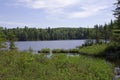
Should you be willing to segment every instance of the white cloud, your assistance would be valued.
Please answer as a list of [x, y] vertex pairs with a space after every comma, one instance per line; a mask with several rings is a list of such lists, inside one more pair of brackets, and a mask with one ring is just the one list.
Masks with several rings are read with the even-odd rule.
[[87, 17], [96, 15], [103, 11], [105, 9], [107, 9], [113, 6], [112, 0], [107, 1], [109, 0], [99, 0], [101, 1], [95, 0], [81, 0], [81, 4], [80, 2], [81, 6], [81, 9], [83, 9], [83, 11], [79, 11], [71, 12], [68, 16], [68, 18], [86, 18]]
[[[17, 0], [17, 4], [30, 8], [35, 9], [43, 9], [48, 15], [57, 16], [59, 19], [59, 16], [63, 15], [66, 18], [86, 18], [86, 17], [95, 15], [101, 12], [102, 12], [102, 10], [106, 9], [112, 6], [114, 4], [110, 2], [113, 2], [113, 0], [99, 0], [101, 1], [95, 0]], [[72, 5], [74, 9], [75, 8], [77, 8], [73, 6], [77, 5], [80, 8], [84, 10], [80, 11], [76, 11], [72, 10], [70, 12], [65, 9], [69, 9]]]
[[[81, 11], [73, 12], [68, 15], [68, 18], [84, 18], [97, 14], [103, 9], [105, 9], [109, 7], [107, 6], [90, 6], [88, 7], [80, 7], [85, 10], [83, 11]], [[90, 11], [90, 9], [91, 9], [91, 10]]]
[[54, 9], [63, 8], [77, 3], [78, 2], [80, 1], [78, 0], [18, 0], [18, 3], [21, 4], [22, 4], [28, 7], [35, 9], [39, 9], [43, 8], [50, 9]]
[[35, 9], [43, 9], [47, 14], [48, 12], [48, 16], [54, 16], [55, 15], [56, 16], [66, 14], [66, 11], [65, 13], [64, 8], [69, 7], [78, 3], [80, 1], [78, 0], [17, 0], [17, 3], [15, 4], [20, 5], [30, 8]]

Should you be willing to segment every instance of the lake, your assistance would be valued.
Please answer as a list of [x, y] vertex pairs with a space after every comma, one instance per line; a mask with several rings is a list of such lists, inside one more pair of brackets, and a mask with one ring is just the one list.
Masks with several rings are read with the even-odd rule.
[[82, 46], [80, 45], [84, 44], [85, 40], [58, 40], [54, 41], [21, 41], [15, 42], [15, 44], [18, 49], [18, 50], [22, 51], [25, 50], [29, 50], [31, 47], [33, 51], [36, 52], [41, 49], [44, 48], [48, 48], [52, 50], [53, 49], [59, 49], [57, 48], [62, 49], [68, 49], [75, 48], [77, 46]]

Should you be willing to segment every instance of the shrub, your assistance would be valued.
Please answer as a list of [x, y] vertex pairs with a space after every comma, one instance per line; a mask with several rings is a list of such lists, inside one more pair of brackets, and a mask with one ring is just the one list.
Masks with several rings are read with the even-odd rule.
[[79, 49], [71, 49], [70, 48], [69, 53], [79, 53]]
[[48, 48], [44, 48], [39, 51], [37, 52], [40, 53], [50, 53], [50, 49]]
[[33, 54], [29, 52], [19, 52], [15, 51], [11, 50], [13, 51], [8, 51], [0, 52], [0, 80], [112, 80], [113, 76], [113, 68], [114, 68], [112, 64], [111, 63], [107, 63], [106, 65], [106, 61], [101, 59], [88, 57], [84, 56], [75, 56], [73, 57], [69, 56], [69, 57], [64, 54], [55, 54], [50, 58], [48, 58], [44, 56], [46, 54]]
[[106, 44], [94, 44], [94, 45], [80, 48], [80, 52], [83, 53], [89, 54], [92, 55], [96, 55], [100, 54], [105, 51], [105, 49], [109, 46]]
[[68, 53], [68, 50], [60, 49], [54, 49], [53, 48], [52, 53]]

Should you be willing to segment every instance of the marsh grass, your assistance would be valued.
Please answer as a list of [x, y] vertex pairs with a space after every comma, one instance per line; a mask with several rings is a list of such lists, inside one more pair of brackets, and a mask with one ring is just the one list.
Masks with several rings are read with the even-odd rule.
[[0, 54], [0, 80], [112, 80], [113, 76], [113, 65], [109, 63], [106, 63], [106, 61], [101, 59], [88, 57], [84, 56], [81, 56], [67, 57], [66, 54], [55, 54], [50, 58], [48, 58], [44, 55], [46, 54], [33, 54], [29, 52], [20, 52], [16, 51], [12, 50], [14, 51], [1, 51]]

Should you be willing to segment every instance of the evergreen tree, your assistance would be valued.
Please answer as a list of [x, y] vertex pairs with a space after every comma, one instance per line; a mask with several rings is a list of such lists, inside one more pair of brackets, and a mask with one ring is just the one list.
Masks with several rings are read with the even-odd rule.
[[117, 0], [116, 4], [115, 2], [116, 8], [114, 11], [114, 15], [116, 19], [117, 29], [116, 27], [113, 31], [113, 41], [117, 43], [117, 44], [120, 43], [120, 0]]
[[13, 42], [17, 40], [15, 35], [11, 32], [9, 32], [8, 37], [9, 45], [9, 49], [11, 50], [16, 49], [18, 48], [14, 45], [16, 44]]
[[107, 43], [108, 35], [107, 24], [105, 24], [104, 27], [104, 37], [105, 43]]
[[3, 33], [3, 29], [4, 28], [0, 27], [0, 48], [6, 48], [5, 39], [6, 41], [5, 36]]
[[116, 8], [114, 11], [114, 15], [116, 19], [117, 24], [117, 28], [120, 29], [120, 0], [117, 0], [116, 4], [115, 2]]
[[99, 26], [97, 25], [94, 26], [95, 30], [95, 39], [96, 43], [100, 43], [100, 37], [99, 30]]

